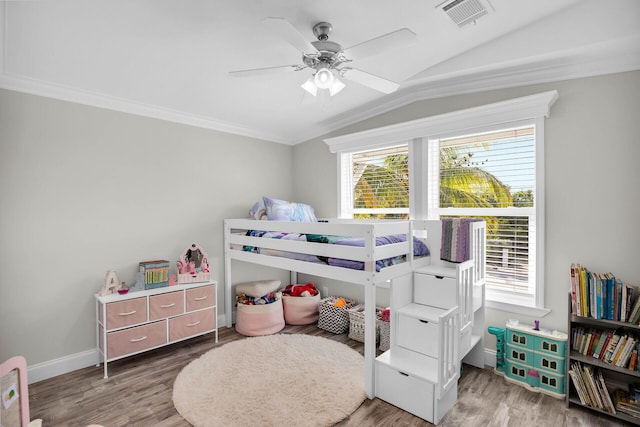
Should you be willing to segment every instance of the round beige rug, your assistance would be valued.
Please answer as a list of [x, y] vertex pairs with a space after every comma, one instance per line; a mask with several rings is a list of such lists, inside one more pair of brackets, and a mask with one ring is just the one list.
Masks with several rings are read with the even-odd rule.
[[173, 391], [173, 402], [177, 410], [187, 421], [196, 426], [330, 426], [345, 418], [358, 408], [365, 398], [363, 356], [346, 345], [326, 338], [300, 334], [280, 334], [276, 335], [247, 338], [229, 343], [208, 352], [186, 366], [176, 378]]

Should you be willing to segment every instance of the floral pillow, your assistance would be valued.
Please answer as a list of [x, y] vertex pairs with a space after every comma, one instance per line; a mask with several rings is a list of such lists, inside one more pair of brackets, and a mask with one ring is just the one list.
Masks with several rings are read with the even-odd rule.
[[301, 203], [295, 203], [263, 196], [263, 200], [266, 212], [267, 220], [282, 221], [313, 222], [318, 222], [312, 206]]

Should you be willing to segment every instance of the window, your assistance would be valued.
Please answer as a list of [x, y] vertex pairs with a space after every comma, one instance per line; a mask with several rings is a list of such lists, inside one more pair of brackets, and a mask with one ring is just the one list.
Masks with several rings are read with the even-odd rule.
[[409, 219], [409, 184], [408, 161], [408, 144], [352, 153], [342, 153], [342, 163], [347, 166], [343, 178], [345, 182], [343, 186], [344, 195], [341, 216], [351, 218]]
[[339, 217], [414, 218], [437, 218], [447, 216], [475, 216], [484, 218], [488, 224], [487, 253], [487, 306], [537, 316], [548, 313], [543, 307], [544, 295], [543, 276], [544, 258], [542, 254], [544, 231], [544, 120], [558, 96], [557, 92], [552, 91], [488, 105], [444, 114], [325, 140], [331, 151], [338, 154], [340, 176], [339, 185]]
[[440, 161], [429, 166], [437, 169], [437, 179], [432, 179], [427, 185], [430, 203], [430, 217], [437, 218], [462, 216], [483, 218], [487, 224], [487, 292], [492, 292], [495, 298], [511, 299], [517, 296], [524, 300], [533, 298], [536, 290], [536, 212], [535, 205], [536, 183], [536, 145], [535, 124], [461, 136], [428, 140], [429, 149]]

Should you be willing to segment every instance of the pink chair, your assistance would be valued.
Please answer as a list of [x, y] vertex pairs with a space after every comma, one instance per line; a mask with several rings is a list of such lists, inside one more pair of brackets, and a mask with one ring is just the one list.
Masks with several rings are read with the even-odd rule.
[[27, 427], [30, 422], [28, 385], [26, 359], [22, 356], [15, 356], [0, 364], [0, 377], [7, 375], [14, 370], [17, 370], [18, 376], [18, 381], [19, 407], [21, 427]]

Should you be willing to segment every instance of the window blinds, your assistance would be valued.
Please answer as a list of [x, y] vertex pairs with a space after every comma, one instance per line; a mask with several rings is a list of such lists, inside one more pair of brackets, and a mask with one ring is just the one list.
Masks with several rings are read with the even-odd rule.
[[408, 218], [409, 210], [409, 187], [408, 156], [408, 144], [353, 153], [350, 154], [351, 159], [352, 211], [355, 217], [400, 218]]
[[440, 166], [439, 211], [442, 216], [446, 215], [447, 208], [456, 208], [456, 216], [476, 216], [481, 211], [480, 216], [487, 221], [487, 284], [495, 289], [531, 293], [535, 284], [535, 263], [535, 188], [536, 178], [535, 151], [535, 126], [512, 129], [440, 140]]

